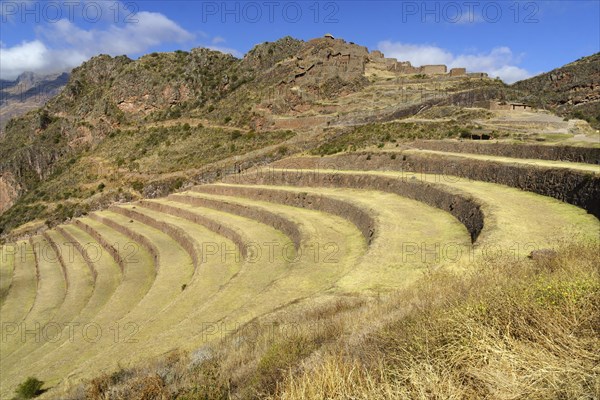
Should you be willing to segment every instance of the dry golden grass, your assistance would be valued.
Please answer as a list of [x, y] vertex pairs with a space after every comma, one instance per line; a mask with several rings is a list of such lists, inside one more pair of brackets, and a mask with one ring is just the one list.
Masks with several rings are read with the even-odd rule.
[[598, 242], [560, 243], [556, 256], [538, 260], [496, 259], [476, 262], [465, 274], [442, 269], [427, 272], [414, 286], [385, 296], [367, 297], [363, 295], [329, 296], [298, 303], [260, 319], [232, 333], [221, 342], [189, 354], [173, 354], [138, 368], [100, 377], [73, 393], [71, 398], [120, 399], [145, 397], [139, 394], [151, 394], [157, 398], [191, 399], [260, 398], [283, 399], [453, 399], [476, 398], [499, 399], [597, 398], [600, 394], [600, 254]]
[[14, 269], [14, 264], [15, 254], [16, 245], [10, 246], [0, 246], [0, 307], [1, 307], [9, 291], [11, 285]]

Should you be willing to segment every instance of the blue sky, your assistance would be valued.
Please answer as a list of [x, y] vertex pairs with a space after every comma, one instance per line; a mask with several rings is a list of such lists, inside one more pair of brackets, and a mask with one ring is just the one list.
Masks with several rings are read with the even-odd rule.
[[484, 71], [510, 82], [553, 69], [584, 56], [600, 51], [600, 0], [554, 1], [320, 1], [158, 1], [76, 0], [64, 1], [0, 0], [0, 78], [13, 79], [26, 70], [42, 73], [56, 72], [69, 69], [100, 53], [115, 55], [125, 54], [133, 58], [150, 52], [207, 47], [231, 53], [240, 57], [258, 43], [276, 40], [287, 35], [306, 40], [329, 33], [372, 49], [380, 49], [388, 56], [410, 61], [415, 65], [444, 63], [452, 67], [463, 66], [472, 71]]

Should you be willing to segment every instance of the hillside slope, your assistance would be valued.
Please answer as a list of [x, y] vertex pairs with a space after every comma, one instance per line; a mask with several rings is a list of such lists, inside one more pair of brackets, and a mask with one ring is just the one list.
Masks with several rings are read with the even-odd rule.
[[542, 108], [546, 108], [554, 111], [561, 116], [584, 119], [600, 128], [600, 52], [583, 58], [551, 71], [513, 84], [512, 87], [521, 92], [522, 99], [529, 104]]
[[[491, 118], [491, 113], [468, 110], [480, 101], [514, 96], [518, 91], [482, 74], [461, 72], [457, 77], [436, 66], [426, 73], [359, 45], [326, 36], [306, 41], [285, 37], [275, 42], [257, 45], [241, 59], [207, 49], [148, 54], [135, 61], [125, 57], [96, 56], [74, 70], [65, 89], [43, 107], [10, 121], [0, 143], [0, 235], [30, 221], [51, 226], [66, 219], [109, 206], [112, 202], [165, 195], [184, 186], [213, 181], [226, 173], [273, 161], [291, 153], [320, 148], [329, 153], [376, 141], [386, 142], [400, 138], [460, 138], [476, 127], [486, 134], [509, 135], [514, 125], [483, 127], [482, 120]], [[360, 130], [355, 143], [335, 139], [348, 133], [348, 128], [386, 123], [423, 114], [422, 122], [387, 126], [392, 134], [373, 135], [371, 128]], [[450, 111], [438, 118], [436, 108], [444, 106]]]

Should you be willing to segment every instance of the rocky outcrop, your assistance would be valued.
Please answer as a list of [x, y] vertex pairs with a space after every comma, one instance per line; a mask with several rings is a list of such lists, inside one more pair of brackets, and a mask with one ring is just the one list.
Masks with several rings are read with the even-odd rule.
[[521, 100], [538, 107], [552, 109], [560, 115], [564, 115], [572, 117], [583, 117], [600, 126], [600, 86], [600, 52], [591, 56], [582, 58], [574, 62], [546, 73], [538, 75], [529, 79], [517, 82], [511, 86], [519, 92]]
[[19, 195], [20, 188], [18, 184], [15, 180], [13, 174], [9, 172], [4, 172], [0, 177], [0, 215], [6, 210], [10, 208]]

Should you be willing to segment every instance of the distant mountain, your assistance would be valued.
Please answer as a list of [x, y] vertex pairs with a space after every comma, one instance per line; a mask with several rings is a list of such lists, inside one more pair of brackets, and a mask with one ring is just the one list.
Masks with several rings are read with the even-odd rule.
[[585, 119], [597, 127], [600, 127], [600, 52], [583, 58], [551, 71], [532, 78], [514, 83], [512, 87], [522, 92], [522, 100], [533, 105], [551, 110], [562, 116]]
[[39, 75], [32, 72], [24, 72], [15, 81], [5, 80], [0, 80], [0, 130], [3, 130], [9, 120], [14, 117], [22, 115], [31, 110], [38, 108], [43, 105], [51, 98], [57, 95], [67, 83], [70, 75], [66, 73], [47, 75]]

